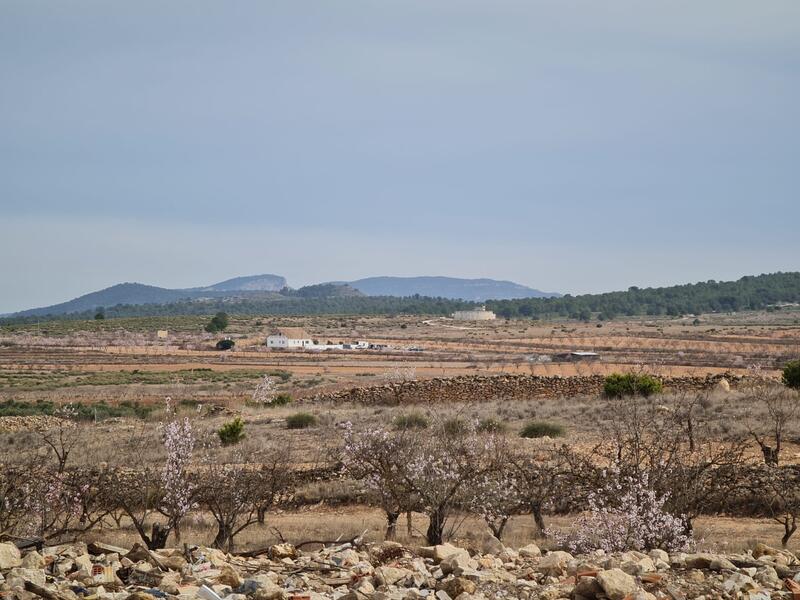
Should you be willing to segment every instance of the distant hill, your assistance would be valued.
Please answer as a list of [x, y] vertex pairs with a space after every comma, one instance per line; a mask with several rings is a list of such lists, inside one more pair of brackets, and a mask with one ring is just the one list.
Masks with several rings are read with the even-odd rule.
[[491, 299], [500, 300], [530, 298], [558, 297], [559, 294], [544, 292], [514, 282], [489, 279], [467, 279], [437, 276], [424, 276], [420, 277], [372, 277], [349, 282], [350, 286], [369, 296], [390, 296], [405, 297], [417, 295], [428, 297], [437, 297], [478, 302], [486, 301]]
[[175, 302], [192, 296], [193, 292], [168, 289], [137, 283], [121, 283], [101, 290], [84, 295], [69, 301], [45, 307], [31, 309], [18, 312], [14, 316], [56, 315], [81, 312], [118, 304], [158, 304]]
[[261, 275], [257, 276], [236, 278], [202, 288], [172, 289], [136, 283], [121, 283], [95, 292], [89, 293], [69, 301], [49, 306], [21, 311], [11, 316], [17, 317], [32, 316], [61, 315], [95, 310], [100, 307], [109, 307], [119, 305], [159, 305], [184, 301], [218, 299], [240, 297], [265, 297], [278, 296], [277, 292], [286, 286], [286, 280], [282, 277], [274, 275]]
[[270, 274], [264, 274], [258, 275], [233, 278], [204, 288], [196, 288], [200, 291], [268, 291], [277, 292], [288, 286], [285, 278], [281, 276]]
[[290, 298], [343, 298], [363, 296], [390, 296], [403, 297], [420, 296], [480, 302], [490, 299], [510, 299], [536, 297], [550, 297], [551, 295], [511, 282], [486, 279], [473, 280], [442, 277], [418, 277], [410, 278], [378, 277], [360, 280], [352, 283], [336, 282], [306, 286], [296, 290], [289, 288], [284, 277], [272, 273], [232, 278], [215, 284], [200, 287], [172, 289], [136, 283], [122, 283], [54, 305], [21, 311], [9, 317], [54, 316], [94, 311], [100, 307], [154, 305], [204, 301], [231, 301], [235, 300], [274, 301]]

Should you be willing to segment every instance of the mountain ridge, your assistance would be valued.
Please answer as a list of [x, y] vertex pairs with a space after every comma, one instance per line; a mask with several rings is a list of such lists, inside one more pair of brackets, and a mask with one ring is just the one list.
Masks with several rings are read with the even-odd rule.
[[485, 278], [470, 279], [441, 276], [425, 276], [407, 277], [377, 276], [346, 282], [351, 286], [369, 296], [393, 296], [404, 297], [418, 295], [428, 297], [440, 297], [477, 302], [492, 300], [507, 300], [527, 298], [558, 297], [560, 294], [542, 291], [510, 281]]
[[473, 302], [527, 298], [555, 297], [559, 294], [550, 294], [512, 282], [489, 279], [467, 279], [438, 276], [406, 277], [381, 276], [361, 279], [353, 282], [332, 282], [301, 287], [292, 291], [283, 275], [262, 274], [231, 278], [211, 285], [189, 288], [168, 288], [133, 282], [125, 282], [91, 292], [61, 303], [18, 311], [4, 316], [23, 317], [80, 313], [118, 305], [137, 305], [166, 304], [184, 301], [247, 299], [277, 300], [288, 297], [319, 297], [324, 293], [334, 296], [351, 295], [411, 297], [415, 295]]

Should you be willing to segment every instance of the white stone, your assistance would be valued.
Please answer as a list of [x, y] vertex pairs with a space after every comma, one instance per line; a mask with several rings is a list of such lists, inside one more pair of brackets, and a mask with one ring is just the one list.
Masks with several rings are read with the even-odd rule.
[[21, 566], [22, 562], [20, 551], [13, 543], [0, 543], [0, 569], [5, 570]]
[[542, 555], [541, 551], [536, 544], [531, 543], [523, 547], [518, 550], [519, 555], [526, 558], [537, 558]]
[[544, 556], [539, 563], [538, 570], [546, 575], [562, 575], [566, 573], [569, 562], [573, 560], [573, 556], [567, 552], [561, 551], [553, 551]]
[[637, 591], [637, 587], [635, 579], [620, 569], [612, 569], [603, 571], [597, 574], [597, 580], [603, 590], [610, 600], [621, 600]]

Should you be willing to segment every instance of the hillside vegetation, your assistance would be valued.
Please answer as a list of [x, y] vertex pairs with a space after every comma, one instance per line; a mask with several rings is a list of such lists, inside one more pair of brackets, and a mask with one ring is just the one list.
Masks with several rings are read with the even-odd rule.
[[[485, 305], [503, 318], [560, 318], [608, 320], [618, 316], [659, 315], [677, 316], [681, 315], [779, 308], [781, 303], [800, 303], [800, 271], [744, 277], [734, 282], [707, 282], [659, 288], [630, 288], [626, 291], [554, 298], [530, 298], [514, 300], [494, 300]], [[149, 316], [212, 315], [220, 311], [243, 315], [382, 315], [403, 314], [448, 315], [457, 310], [478, 306], [478, 303], [420, 296], [401, 297], [387, 296], [363, 296], [348, 286], [326, 284], [268, 296], [245, 296], [234, 298], [213, 298], [144, 305], [119, 304], [105, 307], [105, 318]], [[91, 309], [66, 315], [42, 315], [6, 318], [0, 321], [4, 323], [35, 321], [43, 316], [58, 319], [93, 319], [95, 310]]]
[[617, 316], [662, 315], [677, 316], [681, 315], [765, 309], [784, 303], [800, 303], [800, 272], [777, 273], [743, 277], [737, 281], [727, 282], [708, 281], [699, 283], [657, 288], [644, 288], [632, 287], [625, 291], [575, 296], [568, 295], [558, 298], [534, 298], [488, 302], [487, 306], [500, 316], [508, 318], [566, 317], [587, 320], [591, 318], [610, 319]]

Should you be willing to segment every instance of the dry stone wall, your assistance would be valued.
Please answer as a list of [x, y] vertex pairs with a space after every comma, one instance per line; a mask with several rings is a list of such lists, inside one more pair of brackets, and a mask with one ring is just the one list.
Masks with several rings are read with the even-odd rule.
[[[603, 389], [604, 377], [600, 375], [567, 377], [520, 375], [503, 375], [499, 376], [463, 376], [414, 380], [367, 387], [357, 387], [313, 396], [311, 400], [326, 402], [349, 402], [369, 404], [395, 404], [449, 402], [477, 402], [493, 400], [512, 400], [555, 397], [569, 397], [599, 394]], [[742, 377], [727, 373], [702, 377], [684, 377], [662, 378], [665, 390], [675, 392], [708, 390], [720, 385], [723, 379], [733, 388], [741, 382]]]

